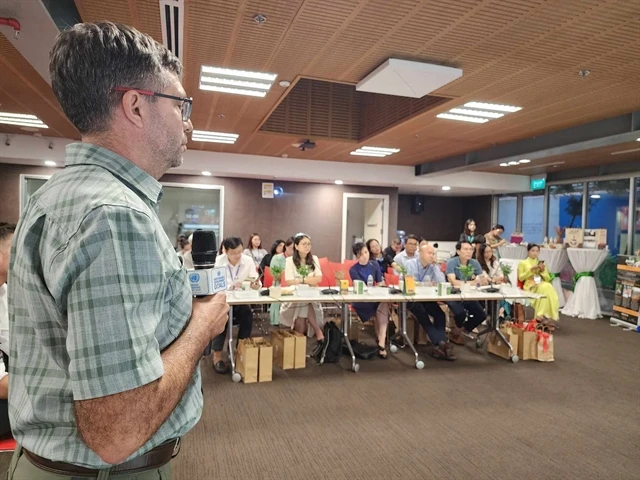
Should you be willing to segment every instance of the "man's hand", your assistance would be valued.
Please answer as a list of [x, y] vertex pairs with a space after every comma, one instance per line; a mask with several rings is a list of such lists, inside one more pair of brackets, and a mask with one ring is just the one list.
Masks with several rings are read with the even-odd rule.
[[224, 331], [224, 328], [228, 320], [229, 305], [227, 303], [225, 292], [220, 292], [215, 295], [201, 298], [195, 298], [193, 301], [193, 319], [197, 319], [202, 322], [206, 326], [207, 334], [211, 340]]

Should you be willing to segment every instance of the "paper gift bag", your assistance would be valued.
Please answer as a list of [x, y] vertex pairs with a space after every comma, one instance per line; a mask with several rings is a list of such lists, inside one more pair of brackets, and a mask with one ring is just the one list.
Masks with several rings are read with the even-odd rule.
[[251, 338], [238, 340], [238, 353], [237, 370], [240, 374], [244, 383], [254, 383], [258, 381], [258, 367], [259, 349], [253, 342]]
[[258, 382], [267, 382], [272, 381], [273, 363], [273, 347], [267, 340], [261, 337], [253, 338], [255, 344], [258, 348], [259, 352], [258, 363]]
[[294, 339], [294, 369], [305, 368], [306, 364], [306, 355], [307, 337], [303, 334], [296, 331], [288, 332]]
[[[511, 352], [508, 346], [496, 332], [491, 332], [489, 335], [489, 341], [487, 347], [487, 352], [508, 360], [511, 358]], [[507, 339], [513, 349], [514, 355], [518, 350], [519, 339], [518, 335], [511, 333], [506, 328], [500, 330]]]
[[520, 360], [537, 360], [537, 332], [529, 330], [512, 325], [511, 330], [514, 335], [518, 336], [518, 348], [517, 350]]
[[359, 320], [354, 320], [352, 319], [349, 326], [348, 336], [349, 340], [354, 340], [356, 343], [359, 342], [360, 324]]
[[550, 362], [554, 361], [554, 348], [553, 335], [549, 333], [538, 330], [537, 333], [537, 360], [543, 362]]
[[283, 370], [292, 369], [294, 368], [295, 351], [295, 338], [287, 333], [289, 332], [279, 330], [272, 331], [271, 339], [271, 343], [273, 347], [273, 358], [276, 365]]

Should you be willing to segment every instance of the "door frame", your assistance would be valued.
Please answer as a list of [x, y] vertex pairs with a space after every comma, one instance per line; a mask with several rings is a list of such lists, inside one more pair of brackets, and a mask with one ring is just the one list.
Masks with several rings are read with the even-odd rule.
[[380, 241], [383, 249], [388, 244], [389, 232], [390, 195], [359, 193], [349, 193], [343, 192], [342, 215], [342, 228], [341, 257], [340, 261], [342, 261], [346, 258], [347, 248], [346, 244], [347, 224], [347, 209], [348, 199], [372, 199], [383, 200], [383, 214], [382, 237]]

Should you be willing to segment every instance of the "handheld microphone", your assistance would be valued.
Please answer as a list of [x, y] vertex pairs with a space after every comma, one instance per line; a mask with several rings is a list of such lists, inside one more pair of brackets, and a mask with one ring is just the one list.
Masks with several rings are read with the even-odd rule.
[[[193, 233], [192, 246], [192, 257], [195, 270], [203, 270], [213, 268], [215, 264], [217, 253], [215, 232], [211, 231], [197, 230]], [[209, 342], [203, 353], [203, 356], [209, 356], [212, 351], [212, 342]], [[205, 297], [207, 295], [196, 295], [197, 298]]]

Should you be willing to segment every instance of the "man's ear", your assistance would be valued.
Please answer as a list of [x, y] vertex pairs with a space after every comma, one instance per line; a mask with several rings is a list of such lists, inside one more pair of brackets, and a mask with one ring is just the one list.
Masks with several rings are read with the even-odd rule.
[[149, 114], [149, 103], [144, 99], [142, 94], [134, 90], [131, 90], [124, 93], [121, 101], [121, 105], [125, 118], [137, 128], [144, 128], [144, 122]]

